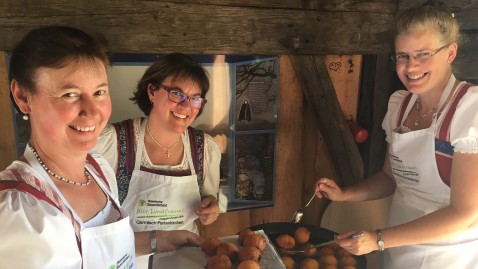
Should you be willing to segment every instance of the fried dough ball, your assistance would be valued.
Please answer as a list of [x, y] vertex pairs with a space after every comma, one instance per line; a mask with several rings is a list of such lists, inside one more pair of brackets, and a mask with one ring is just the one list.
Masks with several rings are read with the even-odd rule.
[[239, 232], [238, 237], [238, 241], [240, 245], [243, 245], [243, 242], [246, 236], [251, 235], [256, 233], [248, 228], [246, 229], [245, 229]]
[[229, 257], [231, 261], [235, 261], [237, 259], [238, 253], [239, 252], [238, 248], [234, 243], [230, 242], [223, 242], [217, 247], [216, 254], [221, 254], [225, 255]]
[[306, 257], [312, 257], [317, 255], [317, 251], [318, 252], [316, 247], [315, 246], [314, 248], [312, 243], [305, 243], [302, 247], [301, 249], [305, 250], [303, 251], [305, 252], [301, 253], [301, 256]]
[[210, 257], [215, 255], [216, 253], [217, 248], [222, 242], [217, 238], [208, 238], [204, 240], [200, 247], [201, 247], [201, 250], [206, 253]]
[[243, 242], [243, 246], [254, 246], [258, 248], [262, 253], [266, 247], [266, 241], [265, 237], [259, 234], [252, 234], [247, 236], [246, 236]]
[[295, 239], [291, 236], [287, 234], [282, 234], [278, 236], [277, 236], [275, 240], [278, 246], [284, 249], [291, 249], [295, 247]]
[[301, 262], [300, 267], [300, 269], [319, 269], [319, 263], [316, 259], [312, 258], [306, 258]]
[[323, 265], [321, 264], [333, 265], [337, 266], [338, 264], [337, 258], [333, 255], [329, 254], [330, 255], [325, 255], [320, 257], [319, 260], [320, 264]]
[[311, 234], [310, 230], [305, 227], [298, 227], [295, 231], [294, 237], [296, 244], [300, 245], [308, 242], [310, 238], [310, 234]]
[[329, 265], [325, 264], [327, 265], [322, 265], [321, 264], [320, 269], [337, 269], [339, 268], [335, 265]]
[[294, 259], [289, 256], [284, 256], [282, 257], [281, 258], [283, 263], [286, 269], [294, 269], [296, 265], [296, 263]]
[[343, 266], [356, 266], [357, 264], [357, 260], [352, 256], [344, 256], [339, 258], [339, 263]]
[[232, 263], [229, 257], [225, 255], [219, 254], [221, 255], [216, 255], [214, 256], [210, 259], [209, 260], [206, 266], [207, 269], [231, 269], [232, 267]]
[[242, 261], [238, 266], [237, 269], [259, 269], [261, 268], [259, 263], [253, 260], [244, 260], [246, 261]]
[[253, 246], [245, 246], [239, 250], [238, 257], [239, 261], [241, 262], [247, 260], [252, 260], [257, 262], [261, 262], [260, 261], [262, 257], [262, 253], [257, 247]]

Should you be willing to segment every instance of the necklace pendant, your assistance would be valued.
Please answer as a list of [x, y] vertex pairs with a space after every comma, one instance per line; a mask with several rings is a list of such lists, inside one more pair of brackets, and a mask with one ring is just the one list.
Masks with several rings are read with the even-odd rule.
[[170, 156], [169, 150], [166, 150], [165, 154], [167, 157], [168, 159]]
[[417, 121], [415, 121], [414, 125], [417, 126], [419, 125], [419, 122]]

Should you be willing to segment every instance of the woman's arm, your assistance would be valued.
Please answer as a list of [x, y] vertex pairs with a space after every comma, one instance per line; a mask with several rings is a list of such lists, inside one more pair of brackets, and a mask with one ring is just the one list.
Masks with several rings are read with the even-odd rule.
[[389, 149], [387, 146], [387, 150], [382, 170], [367, 178], [361, 181], [356, 184], [344, 188], [345, 201], [367, 201], [379, 199], [387, 197], [393, 194], [396, 188], [396, 184], [392, 174], [392, 172], [389, 155]]
[[384, 230], [384, 240], [388, 246], [393, 247], [405, 245], [417, 244], [439, 240], [459, 235], [469, 229], [474, 228], [478, 225], [478, 154], [460, 153], [454, 152], [453, 159], [451, 177], [451, 190], [450, 205], [411, 222], [401, 225], [389, 228]]
[[196, 213], [202, 224], [207, 225], [216, 221], [219, 215], [219, 204], [217, 200], [219, 191], [220, 173], [220, 167], [221, 153], [219, 147], [210, 135], [205, 134], [205, 146], [204, 175], [203, 194], [200, 205], [196, 209]]
[[[453, 159], [451, 177], [451, 194], [449, 206], [440, 209], [415, 220], [399, 225], [383, 229], [382, 232], [382, 237], [385, 243], [385, 248], [419, 244], [441, 240], [457, 236], [470, 229], [477, 228], [478, 222], [478, 153], [464, 153], [454, 152]], [[359, 255], [371, 252], [378, 249], [376, 238], [375, 231], [366, 231], [366, 235], [356, 240], [349, 240], [340, 245], [352, 253]], [[338, 239], [344, 239], [349, 233], [338, 236]]]
[[219, 191], [220, 175], [220, 170], [221, 152], [219, 147], [210, 135], [205, 134], [205, 151], [204, 158], [203, 193], [203, 198], [208, 195], [216, 197]]
[[393, 194], [396, 186], [395, 182], [392, 175], [388, 148], [387, 153], [382, 170], [371, 176], [353, 185], [345, 187], [343, 189], [338, 186], [335, 181], [327, 178], [321, 178], [316, 183], [316, 192], [319, 198], [324, 197], [333, 201], [366, 201], [379, 199], [387, 197]]

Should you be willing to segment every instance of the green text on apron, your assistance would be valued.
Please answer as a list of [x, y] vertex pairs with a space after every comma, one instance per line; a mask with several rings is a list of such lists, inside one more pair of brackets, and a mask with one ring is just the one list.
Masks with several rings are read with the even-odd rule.
[[[405, 133], [393, 132], [390, 144], [390, 159], [392, 170], [397, 186], [393, 198], [387, 227], [393, 226], [414, 220], [449, 205], [450, 201], [450, 188], [441, 180], [435, 160], [435, 133], [437, 126], [437, 118], [434, 116], [431, 126], [426, 129]], [[473, 240], [459, 240], [434, 242], [426, 244], [408, 246], [386, 249], [383, 256], [383, 263], [381, 268], [394, 269], [403, 268], [424, 269], [439, 268], [443, 269], [470, 268], [478, 264], [478, 257], [469, 254], [462, 249], [478, 249], [478, 244], [476, 230]], [[439, 108], [443, 105], [456, 80], [452, 77], [440, 101]], [[414, 104], [417, 97], [413, 96], [404, 115], [407, 115]]]

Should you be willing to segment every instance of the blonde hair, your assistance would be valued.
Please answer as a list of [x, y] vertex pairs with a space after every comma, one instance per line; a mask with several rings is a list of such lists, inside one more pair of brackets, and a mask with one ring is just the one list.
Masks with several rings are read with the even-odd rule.
[[402, 34], [406, 34], [413, 31], [435, 31], [439, 36], [439, 40], [443, 45], [455, 42], [458, 44], [461, 42], [460, 26], [452, 13], [438, 7], [426, 6], [422, 6], [409, 9], [404, 11], [399, 14], [396, 20], [395, 36]]

